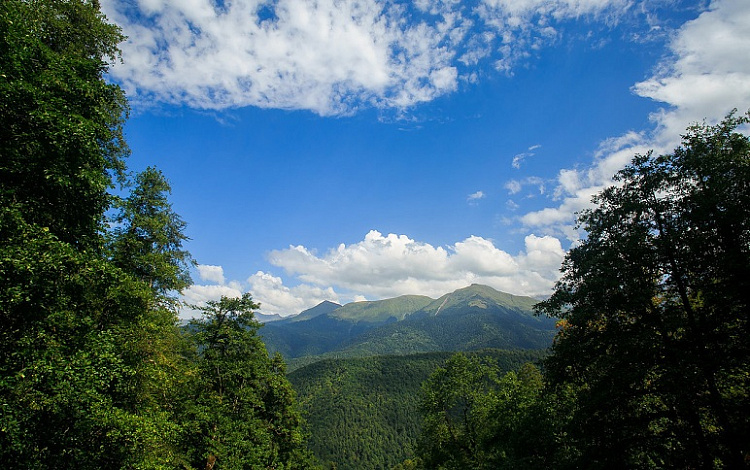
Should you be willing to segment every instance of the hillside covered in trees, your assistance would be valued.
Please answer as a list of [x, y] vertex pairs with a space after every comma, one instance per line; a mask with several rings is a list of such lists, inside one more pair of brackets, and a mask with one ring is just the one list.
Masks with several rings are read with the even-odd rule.
[[733, 114], [717, 125], [696, 125], [688, 129], [681, 146], [668, 155], [639, 155], [617, 175], [618, 183], [595, 196], [596, 207], [580, 214], [579, 220], [588, 237], [569, 252], [563, 265], [563, 275], [552, 297], [536, 306], [539, 313], [561, 317], [560, 330], [541, 372], [530, 366], [507, 374], [478, 360], [456, 355], [429, 378], [422, 397], [425, 426], [418, 457], [404, 462], [401, 468], [487, 469], [512, 468], [744, 469], [750, 466], [750, 366], [749, 322], [750, 296], [750, 139], [737, 130], [750, 124], [750, 113], [738, 117]]
[[[4, 0], [0, 8], [0, 456], [7, 465], [33, 469], [99, 469], [388, 468], [399, 469], [746, 469], [750, 467], [750, 222], [750, 114], [732, 113], [716, 125], [698, 124], [688, 128], [680, 146], [667, 155], [638, 155], [578, 218], [586, 237], [567, 253], [553, 296], [531, 307], [534, 302], [471, 286], [438, 299], [415, 296], [349, 306], [326, 304], [297, 318], [267, 324], [262, 338], [251, 294], [191, 306], [203, 316], [182, 327], [177, 320], [179, 293], [190, 285], [191, 256], [185, 249], [185, 221], [171, 209], [169, 180], [153, 166], [133, 175], [127, 168], [128, 149], [122, 132], [129, 105], [122, 89], [104, 78], [124, 36], [102, 16], [97, 0]], [[289, 375], [281, 354], [298, 362]], [[538, 348], [528, 351], [484, 348]]]
[[[411, 355], [322, 360], [293, 372], [288, 376], [298, 395], [300, 406], [307, 419], [310, 431], [309, 446], [326, 468], [351, 469], [388, 469], [415, 455], [423, 425], [420, 403], [421, 386], [437, 368], [443, 365], [453, 353], [440, 352]], [[544, 356], [544, 350], [482, 350], [472, 355], [493, 364], [504, 372], [519, 369], [523, 364], [539, 362]]]

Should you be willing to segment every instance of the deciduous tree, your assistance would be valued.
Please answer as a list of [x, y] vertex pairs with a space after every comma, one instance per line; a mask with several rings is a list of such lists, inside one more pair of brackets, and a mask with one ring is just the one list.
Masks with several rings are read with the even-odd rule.
[[603, 468], [747, 468], [750, 451], [750, 346], [747, 340], [750, 303], [750, 138], [736, 130], [749, 122], [748, 116], [730, 115], [718, 125], [696, 125], [689, 128], [679, 148], [667, 155], [642, 154], [617, 175], [617, 183], [594, 198], [596, 208], [582, 212], [579, 221], [588, 236], [569, 252], [563, 266], [563, 276], [551, 298], [538, 306], [541, 312], [564, 319], [547, 366], [550, 380], [557, 385], [574, 384], [580, 392], [572, 433], [588, 465]]

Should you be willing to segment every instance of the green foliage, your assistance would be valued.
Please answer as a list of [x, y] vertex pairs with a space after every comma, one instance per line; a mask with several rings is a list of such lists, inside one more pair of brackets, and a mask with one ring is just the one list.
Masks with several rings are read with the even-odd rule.
[[596, 208], [582, 213], [579, 220], [589, 235], [583, 243], [570, 251], [554, 295], [540, 306], [540, 311], [564, 319], [547, 366], [551, 382], [558, 387], [576, 387], [578, 396], [575, 415], [569, 430], [582, 462], [601, 469], [619, 465], [631, 468], [746, 468], [750, 451], [750, 353], [748, 313], [750, 306], [750, 139], [735, 129], [749, 122], [748, 116], [730, 116], [717, 126], [697, 125], [688, 129], [682, 144], [672, 154], [636, 156], [632, 163], [618, 174], [619, 185], [606, 189], [595, 198]]
[[0, 430], [0, 452], [12, 461], [23, 461], [26, 468], [95, 468], [110, 467], [127, 459], [128, 445], [117, 437], [131, 432], [132, 380], [136, 373], [136, 365], [121, 354], [126, 348], [128, 325], [148, 309], [149, 296], [146, 290], [100, 258], [75, 250], [48, 231], [25, 223], [17, 210], [4, 207], [0, 221], [0, 272], [6, 281], [0, 293], [0, 310], [2, 317], [0, 332], [0, 395], [2, 399], [3, 426]]
[[565, 446], [559, 431], [567, 412], [558, 408], [562, 401], [543, 394], [544, 383], [540, 370], [530, 362], [525, 364], [517, 371], [505, 372], [490, 358], [458, 353], [450, 358], [443, 367], [438, 368], [423, 385], [421, 410], [424, 415], [424, 426], [419, 448], [419, 468], [436, 469], [531, 469], [560, 468]]
[[[347, 469], [389, 469], [396, 465], [415, 465], [415, 453], [422, 427], [422, 420], [419, 410], [421, 384], [450, 357], [451, 353], [443, 352], [405, 356], [385, 356], [351, 359], [326, 359], [291, 372], [289, 378], [298, 394], [300, 404], [307, 418], [310, 433], [309, 446], [316, 456], [330, 468]], [[545, 354], [541, 351], [510, 351], [488, 350], [477, 354], [485, 358], [492, 358], [502, 371], [515, 369], [525, 362], [539, 360]], [[410, 464], [404, 461], [412, 458]]]
[[[182, 247], [185, 223], [173, 212], [168, 201], [169, 186], [161, 173], [151, 167], [137, 176], [129, 195], [117, 203], [116, 227], [110, 232], [105, 215], [116, 201], [108, 192], [115, 178], [126, 184], [124, 158], [128, 152], [121, 133], [128, 107], [121, 89], [104, 81], [108, 60], [116, 58], [119, 28], [106, 22], [96, 0], [7, 0], [0, 3], [0, 280], [0, 458], [9, 465], [32, 469], [154, 469], [189, 468], [193, 460], [204, 469], [208, 452], [220, 456], [219, 467], [228, 468], [256, 467], [309, 468], [291, 390], [280, 359], [269, 360], [256, 336], [251, 314], [234, 316], [208, 337], [201, 337], [200, 351], [178, 330], [173, 295], [189, 285], [189, 255]], [[192, 426], [205, 430], [215, 424], [228, 437], [202, 442]], [[207, 306], [245, 310], [253, 308], [251, 300], [243, 298]], [[229, 324], [241, 326], [240, 330], [224, 335]]]
[[188, 239], [184, 234], [185, 222], [172, 209], [168, 199], [171, 188], [161, 172], [152, 166], [136, 176], [135, 185], [128, 197], [117, 202], [119, 212], [114, 219], [116, 226], [113, 232], [111, 245], [112, 259], [114, 264], [150, 286], [159, 297], [168, 300], [170, 294], [182, 290], [191, 284], [188, 268], [191, 261], [190, 254], [182, 248], [182, 243]]
[[122, 123], [128, 108], [122, 89], [103, 80], [108, 65], [105, 59], [113, 59], [117, 53], [117, 44], [123, 39], [117, 27], [107, 23], [94, 1], [31, 0], [8, 0], [0, 3], [0, 133], [0, 199], [3, 204], [20, 204], [27, 222], [48, 228], [62, 241], [80, 246], [95, 247], [109, 200], [107, 188], [111, 186], [111, 172], [121, 172], [124, 168], [123, 158], [129, 153], [122, 136]]
[[191, 338], [198, 352], [196, 378], [194, 396], [187, 409], [189, 434], [185, 436], [192, 450], [189, 458], [196, 467], [209, 467], [218, 469], [253, 468], [305, 468], [309, 466], [309, 458], [301, 451], [303, 439], [300, 416], [294, 402], [294, 393], [285, 376], [285, 367], [279, 356], [272, 359], [267, 356], [265, 346], [256, 334], [260, 324], [254, 320], [253, 313], [258, 307], [247, 293], [240, 298], [222, 297], [220, 301], [209, 301], [206, 306], [193, 306], [204, 315], [203, 320], [190, 322]]

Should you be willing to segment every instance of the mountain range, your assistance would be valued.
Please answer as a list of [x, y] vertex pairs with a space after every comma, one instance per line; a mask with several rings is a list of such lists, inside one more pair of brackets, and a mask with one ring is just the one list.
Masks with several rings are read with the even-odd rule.
[[550, 344], [555, 332], [555, 320], [534, 315], [533, 309], [536, 299], [504, 293], [487, 286], [475, 284], [434, 299], [426, 296], [410, 295], [377, 301], [357, 302], [341, 305], [326, 301], [297, 315], [266, 323], [259, 332], [271, 354], [278, 352], [289, 362], [291, 369], [327, 357], [367, 357], [381, 355], [400, 355], [440, 351], [470, 351], [488, 348], [509, 349], [546, 349]]

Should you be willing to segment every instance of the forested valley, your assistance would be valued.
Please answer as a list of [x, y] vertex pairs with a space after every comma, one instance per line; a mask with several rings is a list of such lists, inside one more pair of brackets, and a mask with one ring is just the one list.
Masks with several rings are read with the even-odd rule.
[[[185, 326], [178, 321], [180, 292], [191, 284], [192, 256], [184, 249], [186, 222], [171, 209], [169, 180], [154, 166], [134, 175], [127, 167], [128, 148], [122, 130], [130, 108], [123, 90], [105, 79], [110, 61], [117, 60], [122, 33], [101, 14], [97, 0], [6, 0], [0, 3], [0, 455], [7, 466], [34, 469], [245, 469], [619, 469], [750, 469], [750, 198], [750, 113], [731, 112], [721, 123], [691, 125], [673, 153], [637, 155], [578, 217], [586, 236], [567, 253], [553, 296], [534, 305], [536, 317], [526, 312], [528, 301], [475, 286], [464, 290], [470, 310], [450, 306], [450, 299], [402, 299], [374, 315], [361, 305], [306, 320], [328, 334], [325, 345], [311, 340], [300, 347], [301, 325], [282, 330], [256, 321], [257, 306], [250, 293], [191, 306], [203, 315]], [[265, 327], [270, 332], [268, 349], [261, 334]], [[289, 373], [283, 353], [297, 366]]]

